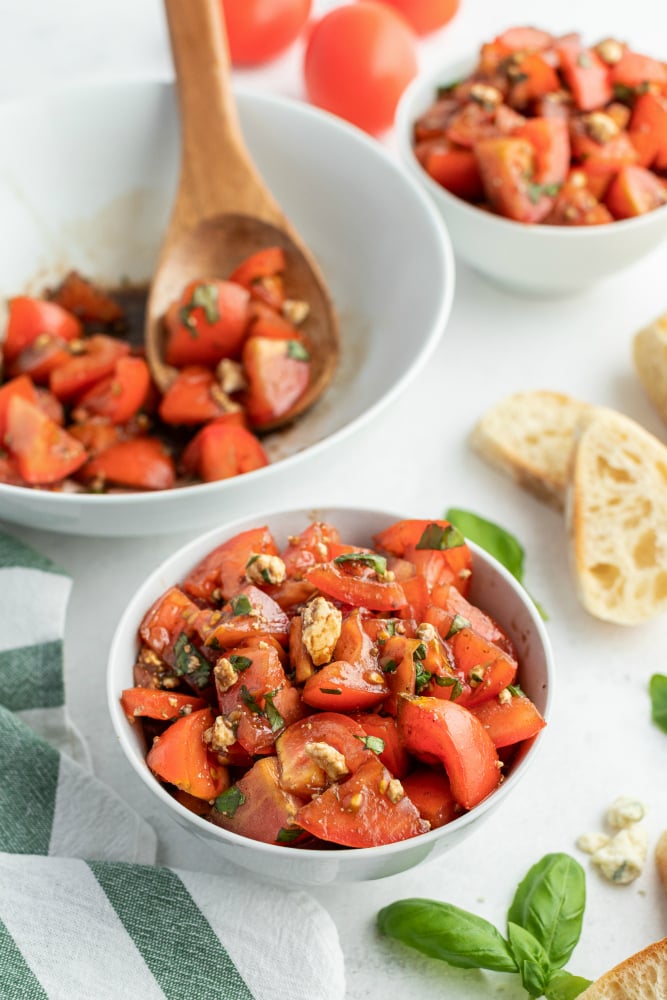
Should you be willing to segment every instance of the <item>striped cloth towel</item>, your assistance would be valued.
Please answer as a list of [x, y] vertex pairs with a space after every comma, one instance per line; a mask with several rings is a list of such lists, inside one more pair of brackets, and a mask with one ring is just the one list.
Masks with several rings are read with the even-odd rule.
[[236, 870], [223, 876], [154, 866], [157, 843], [154, 831], [92, 773], [86, 748], [67, 718], [62, 664], [64, 625], [71, 580], [54, 565], [15, 539], [0, 533], [0, 1000], [121, 1000], [134, 995], [150, 1000], [342, 1000], [345, 992], [343, 959], [335, 926], [326, 911], [307, 893], [263, 884]]

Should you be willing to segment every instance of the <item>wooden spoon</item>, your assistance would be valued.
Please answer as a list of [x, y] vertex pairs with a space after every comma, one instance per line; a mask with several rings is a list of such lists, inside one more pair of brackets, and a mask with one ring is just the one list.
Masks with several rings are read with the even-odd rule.
[[288, 298], [306, 301], [311, 309], [301, 327], [311, 346], [310, 382], [303, 396], [280, 418], [255, 429], [269, 431], [290, 422], [314, 403], [333, 377], [339, 354], [338, 323], [330, 297], [316, 262], [263, 183], [243, 142], [232, 92], [228, 50], [220, 0], [164, 0], [178, 87], [181, 127], [181, 169], [173, 211], [150, 287], [146, 314], [145, 339], [147, 358], [155, 383], [164, 392], [176, 376], [176, 369], [165, 363], [163, 318], [169, 305], [178, 298], [188, 282], [197, 279], [226, 278], [242, 260], [255, 251], [271, 245], [282, 246], [286, 255], [285, 287]]

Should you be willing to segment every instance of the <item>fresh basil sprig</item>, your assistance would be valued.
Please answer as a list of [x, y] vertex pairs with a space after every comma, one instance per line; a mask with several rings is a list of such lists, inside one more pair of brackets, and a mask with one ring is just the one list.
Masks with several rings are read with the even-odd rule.
[[531, 998], [544, 996], [551, 1000], [573, 1000], [590, 984], [590, 980], [572, 975], [562, 968], [571, 955], [581, 933], [585, 903], [585, 874], [577, 861], [565, 854], [548, 854], [531, 868], [518, 887], [507, 915], [507, 939], [487, 920], [447, 903], [417, 898], [398, 901], [382, 909], [377, 918], [380, 931], [425, 954], [461, 968], [474, 968], [519, 974], [524, 987]]
[[[457, 508], [449, 508], [445, 513], [445, 519], [456, 525], [464, 536], [477, 544], [499, 561], [515, 578], [523, 587], [524, 583], [524, 563], [525, 551], [515, 536], [497, 524], [470, 511]], [[542, 618], [546, 621], [547, 615], [539, 602], [531, 598]]]
[[659, 728], [667, 733], [667, 676], [660, 674], [653, 674], [650, 680], [649, 687], [649, 691], [651, 702], [651, 711], [652, 719]]

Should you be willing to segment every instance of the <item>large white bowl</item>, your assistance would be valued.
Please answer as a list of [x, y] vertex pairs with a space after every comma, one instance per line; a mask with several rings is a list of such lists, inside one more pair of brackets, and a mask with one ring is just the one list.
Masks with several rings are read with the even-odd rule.
[[[309, 850], [260, 843], [219, 828], [180, 805], [154, 777], [145, 763], [145, 747], [137, 726], [130, 726], [119, 703], [122, 690], [133, 685], [133, 668], [138, 648], [138, 628], [147, 609], [170, 586], [180, 582], [194, 565], [215, 546], [239, 532], [265, 523], [270, 527], [279, 546], [286, 544], [288, 536], [298, 534], [315, 518], [335, 524], [345, 541], [370, 547], [373, 535], [398, 519], [401, 515], [366, 509], [339, 508], [274, 512], [241, 520], [214, 529], [181, 548], [153, 572], [130, 599], [115, 632], [109, 654], [107, 678], [108, 706], [120, 746], [133, 769], [146, 785], [148, 796], [156, 797], [171, 818], [218, 850], [221, 857], [268, 879], [308, 885], [376, 879], [401, 872], [453, 848], [469, 831], [507, 798], [533, 760], [543, 737], [539, 734], [499, 788], [475, 808], [445, 826], [409, 840], [374, 848]], [[496, 560], [470, 542], [473, 557], [473, 584], [470, 597], [500, 623], [514, 641], [520, 661], [520, 685], [548, 721], [554, 680], [552, 654], [547, 632], [528, 594]]]
[[[320, 262], [339, 313], [342, 337], [340, 370], [324, 398], [294, 427], [265, 441], [274, 464], [231, 480], [150, 494], [70, 495], [0, 485], [0, 518], [37, 527], [85, 535], [137, 535], [197, 528], [246, 512], [257, 498], [268, 493], [279, 503], [279, 490], [319, 455], [337, 447], [392, 400], [420, 370], [445, 329], [454, 290], [453, 256], [446, 228], [421, 189], [376, 141], [331, 115], [288, 99], [238, 92], [241, 125], [251, 153], [271, 189]], [[166, 82], [140, 81], [73, 88], [0, 108], [0, 220], [0, 299], [56, 283], [71, 267], [104, 284], [149, 281], [169, 214], [178, 171], [179, 147], [178, 117], [173, 86]]]
[[507, 219], [481, 209], [450, 193], [428, 175], [414, 156], [412, 139], [414, 122], [434, 101], [437, 88], [464, 78], [475, 68], [476, 60], [469, 58], [417, 77], [404, 92], [397, 109], [396, 132], [399, 155], [408, 172], [429, 193], [448, 228], [456, 254], [470, 266], [495, 282], [522, 294], [538, 296], [554, 296], [579, 292], [631, 266], [667, 239], [667, 205], [637, 218], [594, 226], [562, 226], [526, 224]]

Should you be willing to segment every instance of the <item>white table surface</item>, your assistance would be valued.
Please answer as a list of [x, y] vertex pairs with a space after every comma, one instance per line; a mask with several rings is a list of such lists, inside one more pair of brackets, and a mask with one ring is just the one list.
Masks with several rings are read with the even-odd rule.
[[[526, 300], [496, 289], [463, 265], [458, 265], [455, 301], [449, 325], [434, 358], [398, 403], [352, 440], [344, 477], [336, 466], [313, 487], [297, 482], [286, 501], [300, 507], [315, 502], [389, 506], [415, 516], [439, 516], [449, 504], [473, 509], [514, 531], [527, 549], [527, 585], [547, 609], [558, 674], [556, 706], [538, 760], [506, 802], [453, 853], [413, 871], [375, 883], [313, 890], [337, 923], [346, 959], [349, 999], [399, 997], [424, 999], [526, 996], [512, 977], [451, 969], [377, 937], [373, 917], [380, 907], [402, 897], [419, 895], [448, 900], [501, 925], [516, 884], [531, 864], [548, 851], [572, 852], [587, 868], [588, 899], [583, 935], [568, 968], [593, 978], [632, 952], [667, 934], [667, 899], [650, 858], [642, 877], [626, 888], [605, 884], [574, 845], [580, 832], [601, 828], [605, 808], [619, 794], [637, 795], [647, 803], [651, 849], [667, 822], [667, 736], [651, 724], [647, 684], [653, 671], [667, 672], [667, 620], [663, 618], [636, 630], [596, 622], [578, 605], [569, 576], [563, 519], [486, 466], [468, 449], [467, 434], [484, 409], [495, 400], [519, 389], [550, 388], [622, 410], [665, 440], [667, 430], [648, 403], [631, 366], [631, 337], [639, 327], [667, 309], [667, 245], [630, 270], [578, 297], [547, 301]], [[148, 571], [192, 535], [124, 540], [84, 539], [2, 525], [58, 562], [74, 579], [66, 642], [67, 699], [73, 718], [90, 745], [95, 771], [161, 831], [160, 862], [212, 871], [220, 866], [215, 854], [157, 813], [151, 798], [122, 757], [107, 714], [104, 691], [105, 662], [111, 634], [127, 599]], [[172, 70], [159, 0], [20, 0], [0, 0], [0, 101], [45, 91], [72, 79], [169, 76]], [[462, 9], [449, 27], [419, 44], [422, 68], [461, 56], [511, 23], [536, 23], [561, 33], [579, 27], [591, 42], [609, 34], [628, 39], [636, 48], [664, 56], [667, 52], [667, 31], [654, 0], [636, 0], [631, 4], [562, 0], [541, 13], [531, 0], [462, 0]], [[299, 43], [268, 67], [237, 74], [247, 86], [303, 98]], [[318, 13], [336, 4], [314, 1]], [[391, 133], [383, 139], [393, 150]]]

